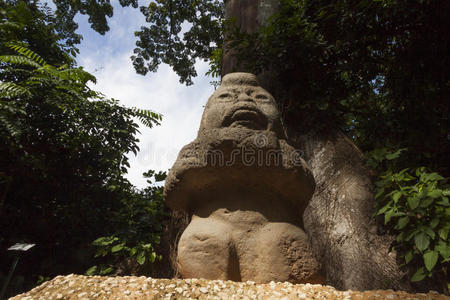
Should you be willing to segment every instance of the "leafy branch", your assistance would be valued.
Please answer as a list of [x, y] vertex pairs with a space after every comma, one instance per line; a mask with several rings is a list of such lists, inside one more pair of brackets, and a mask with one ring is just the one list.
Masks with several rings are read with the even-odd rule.
[[141, 123], [150, 128], [152, 128], [153, 124], [160, 125], [160, 121], [162, 120], [162, 115], [154, 112], [150, 110], [146, 110], [134, 107], [133, 106], [132, 110]]
[[393, 166], [395, 161], [405, 149], [394, 151], [384, 148], [370, 152], [368, 162], [373, 166], [383, 163], [387, 164], [387, 170], [383, 172], [375, 183], [376, 187], [376, 215], [384, 216], [384, 225], [396, 236], [395, 247], [405, 265], [414, 266], [416, 269], [410, 280], [414, 282], [420, 281], [427, 277], [432, 277], [438, 273], [445, 273], [450, 261], [450, 242], [449, 238], [450, 224], [450, 205], [449, 201], [450, 191], [450, 186], [447, 179], [435, 172], [431, 172], [424, 167], [414, 168], [406, 168], [397, 172]]
[[96, 252], [95, 256], [99, 263], [89, 268], [86, 272], [87, 275], [106, 275], [117, 271], [117, 265], [122, 261], [131, 259], [141, 266], [148, 262], [153, 263], [162, 259], [161, 255], [157, 253], [157, 246], [160, 242], [160, 237], [162, 230], [162, 225], [163, 219], [166, 215], [162, 195], [163, 187], [152, 184], [151, 178], [154, 178], [155, 183], [163, 181], [166, 177], [166, 173], [150, 170], [142, 175], [148, 179], [147, 182], [152, 185], [141, 192], [139, 197], [134, 197], [130, 199], [124, 199], [122, 202], [122, 208], [116, 216], [116, 231], [109, 235], [100, 237], [93, 241], [92, 245], [96, 248]]

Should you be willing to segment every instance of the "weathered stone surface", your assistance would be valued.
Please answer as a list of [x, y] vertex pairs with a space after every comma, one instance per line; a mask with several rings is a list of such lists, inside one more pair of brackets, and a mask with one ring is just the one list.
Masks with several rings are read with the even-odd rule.
[[361, 292], [353, 291], [339, 291], [329, 286], [306, 284], [292, 284], [288, 282], [271, 282], [267, 284], [256, 284], [250, 281], [244, 282], [239, 282], [216, 280], [192, 279], [180, 280], [158, 279], [143, 277], [114, 277], [73, 275], [59, 276], [50, 281], [48, 281], [26, 293], [15, 296], [9, 300], [34, 300], [43, 299], [47, 300], [56, 299], [68, 300], [107, 299], [231, 299], [366, 299], [402, 299], [433, 300], [448, 300], [450, 297], [431, 292], [424, 294], [410, 294], [402, 291], [382, 290], [377, 290]]
[[273, 97], [259, 86], [254, 75], [246, 73], [232, 73], [223, 78], [222, 84], [210, 98], [205, 108], [197, 139], [182, 149], [166, 180], [165, 201], [171, 209], [186, 210], [192, 215], [192, 220], [181, 237], [178, 248], [178, 270], [185, 279], [191, 277], [241, 281], [252, 280], [258, 282], [280, 281], [303, 282], [320, 282], [319, 266], [310, 249], [308, 239], [303, 230], [302, 215], [314, 191], [315, 184], [311, 172], [299, 152], [288, 144]]

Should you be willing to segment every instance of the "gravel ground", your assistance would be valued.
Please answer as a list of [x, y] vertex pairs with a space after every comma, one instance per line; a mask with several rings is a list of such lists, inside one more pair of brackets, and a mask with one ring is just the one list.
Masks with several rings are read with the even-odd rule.
[[208, 299], [376, 299], [380, 300], [385, 299], [445, 299], [450, 300], [450, 297], [444, 296], [432, 291], [427, 294], [410, 294], [401, 291], [383, 290], [378, 290], [362, 292], [352, 291], [339, 291], [330, 286], [303, 284], [293, 284], [286, 282], [271, 282], [267, 284], [256, 284], [250, 281], [246, 282], [239, 282], [215, 280], [193, 279], [155, 279], [142, 276], [138, 277], [129, 276], [120, 277], [85, 276], [72, 274], [67, 276], [59, 276], [35, 288], [27, 293], [18, 295], [9, 299], [18, 300], [45, 300], [64, 299], [79, 300], [102, 299]]

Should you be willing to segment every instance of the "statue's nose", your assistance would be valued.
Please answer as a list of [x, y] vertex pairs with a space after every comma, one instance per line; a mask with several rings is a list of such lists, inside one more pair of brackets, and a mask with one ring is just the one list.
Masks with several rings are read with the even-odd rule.
[[250, 96], [245, 93], [240, 93], [238, 97], [238, 101], [240, 102], [241, 101], [250, 102], [254, 102], [254, 101]]

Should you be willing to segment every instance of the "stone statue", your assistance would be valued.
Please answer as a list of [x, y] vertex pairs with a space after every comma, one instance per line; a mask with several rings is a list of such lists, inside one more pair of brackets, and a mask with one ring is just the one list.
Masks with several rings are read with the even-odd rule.
[[259, 85], [254, 75], [246, 73], [232, 73], [223, 77], [222, 84], [208, 100], [203, 115], [197, 139], [182, 149], [166, 180], [165, 191], [165, 200], [169, 208], [188, 211], [193, 218], [179, 240], [177, 262], [179, 271], [183, 278], [199, 278], [257, 282], [282, 281], [320, 283], [322, 278], [319, 273], [319, 266], [310, 249], [307, 237], [303, 230], [302, 215], [315, 189], [314, 177], [299, 153], [287, 143], [277, 107], [273, 97]]

